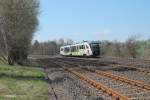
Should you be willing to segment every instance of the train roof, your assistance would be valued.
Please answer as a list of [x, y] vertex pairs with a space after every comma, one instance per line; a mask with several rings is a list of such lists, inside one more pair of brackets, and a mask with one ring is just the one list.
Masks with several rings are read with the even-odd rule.
[[97, 41], [99, 42], [95, 41], [83, 41], [85, 42], [76, 43], [74, 44], [61, 46], [61, 48], [64, 47], [68, 47], [72, 46], [79, 45], [86, 43], [91, 44], [91, 43], [95, 43], [96, 44], [101, 42]]

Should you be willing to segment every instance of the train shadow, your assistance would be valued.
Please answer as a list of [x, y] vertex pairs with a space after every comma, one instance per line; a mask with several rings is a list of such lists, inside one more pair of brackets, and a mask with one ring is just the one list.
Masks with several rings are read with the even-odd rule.
[[137, 71], [137, 69], [135, 68], [123, 67], [118, 67], [116, 68], [112, 68], [111, 70], [122, 72], [127, 71]]

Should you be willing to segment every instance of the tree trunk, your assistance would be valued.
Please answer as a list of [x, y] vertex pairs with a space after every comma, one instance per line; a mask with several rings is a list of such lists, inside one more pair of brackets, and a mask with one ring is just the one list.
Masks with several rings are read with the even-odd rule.
[[10, 65], [14, 65], [15, 62], [14, 59], [12, 51], [9, 51], [8, 56], [8, 64]]

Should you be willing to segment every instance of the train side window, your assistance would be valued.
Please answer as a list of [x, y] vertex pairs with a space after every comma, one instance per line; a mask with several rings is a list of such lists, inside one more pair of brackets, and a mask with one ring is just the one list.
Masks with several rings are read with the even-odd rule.
[[81, 49], [83, 49], [83, 45], [82, 44]]
[[85, 49], [85, 45], [83, 45], [83, 49]]
[[67, 52], [69, 52], [69, 48], [67, 46]]
[[74, 48], [72, 50], [73, 52], [76, 51], [76, 47], [75, 46], [71, 47]]
[[84, 44], [83, 46], [82, 44], [81, 49], [85, 49]]
[[78, 51], [79, 47], [78, 49], [78, 44], [76, 47], [76, 51]]
[[73, 47], [71, 47], [71, 52], [73, 52]]
[[80, 49], [82, 49], [82, 46], [80, 44]]
[[81, 47], [81, 46], [79, 45], [78, 47], [80, 51]]
[[67, 48], [64, 48], [64, 52], [67, 53], [69, 52], [69, 47], [65, 47]]
[[74, 51], [76, 51], [76, 46], [74, 46]]
[[66, 52], [66, 48], [64, 48], [64, 52]]
[[77, 50], [76, 46], [74, 46], [75, 52]]

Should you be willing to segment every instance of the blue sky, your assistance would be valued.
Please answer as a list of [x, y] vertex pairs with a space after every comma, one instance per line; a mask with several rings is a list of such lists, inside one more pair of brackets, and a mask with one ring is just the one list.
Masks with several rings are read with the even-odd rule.
[[57, 39], [62, 37], [63, 38], [70, 38], [76, 41], [89, 40], [109, 40], [114, 41], [112, 40], [124, 41], [129, 37], [131, 36], [138, 35], [142, 38], [139, 39], [146, 39], [150, 38], [150, 0], [40, 0], [41, 3], [39, 19], [40, 24], [38, 30], [35, 35], [34, 39], [36, 39], [40, 41], [44, 41]]

